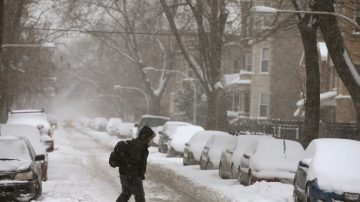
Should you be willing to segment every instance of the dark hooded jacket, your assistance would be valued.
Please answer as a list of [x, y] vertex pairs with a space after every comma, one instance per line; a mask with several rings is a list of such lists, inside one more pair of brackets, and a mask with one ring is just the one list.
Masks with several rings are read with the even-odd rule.
[[147, 126], [143, 126], [145, 127], [142, 127], [137, 138], [132, 140], [128, 141], [130, 154], [127, 159], [127, 163], [119, 165], [119, 171], [120, 175], [135, 176], [141, 177], [143, 180], [145, 175], [149, 150], [148, 152], [149, 142], [154, 138], [155, 134], [151, 128]]

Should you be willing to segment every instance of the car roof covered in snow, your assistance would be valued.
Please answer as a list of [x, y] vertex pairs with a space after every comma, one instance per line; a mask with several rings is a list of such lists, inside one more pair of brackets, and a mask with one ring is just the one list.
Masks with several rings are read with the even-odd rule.
[[358, 154], [360, 154], [360, 141], [343, 139], [330, 138], [318, 139], [312, 141], [309, 145], [306, 150], [305, 158], [309, 160], [308, 181], [317, 178], [318, 183], [321, 188], [330, 191], [360, 193], [360, 158]]

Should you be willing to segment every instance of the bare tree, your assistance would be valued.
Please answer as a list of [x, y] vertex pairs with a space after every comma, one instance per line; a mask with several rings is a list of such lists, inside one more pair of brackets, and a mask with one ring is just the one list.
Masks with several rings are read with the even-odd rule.
[[[346, 87], [352, 99], [356, 112], [357, 126], [359, 136], [360, 128], [360, 82], [359, 69], [355, 67], [350, 56], [351, 53], [347, 51], [342, 32], [339, 25], [338, 20], [335, 16], [321, 15], [319, 17], [319, 26], [322, 34], [325, 41], [336, 70], [339, 76]], [[315, 0], [315, 5], [314, 10], [329, 12], [336, 12], [334, 6], [333, 1], [319, 0]], [[356, 1], [345, 1], [348, 3], [351, 5], [355, 5]], [[345, 2], [341, 3], [346, 4]]]
[[[304, 50], [305, 61], [306, 77], [306, 93], [304, 107], [305, 105], [305, 113], [304, 134], [302, 141], [303, 145], [308, 145], [312, 140], [319, 137], [320, 104], [320, 73], [319, 69], [318, 48], [317, 44], [318, 22], [317, 23], [318, 18], [316, 15], [308, 14], [298, 14], [298, 28], [301, 34]], [[311, 6], [308, 2], [300, 4], [295, 0], [291, 0], [292, 3], [296, 10], [308, 10]]]
[[[226, 8], [226, 1], [222, 0], [207, 1], [207, 2], [199, 0], [195, 1], [188, 0], [181, 3], [175, 0], [171, 6], [164, 0], [160, 0], [171, 29], [174, 35], [180, 50], [184, 57], [204, 88], [208, 99], [208, 118], [206, 126], [209, 129], [227, 130], [228, 125], [227, 120], [226, 111], [225, 90], [222, 84], [221, 56], [224, 43], [224, 32], [228, 15], [228, 11]], [[176, 22], [177, 7], [184, 6], [190, 9], [194, 18], [197, 28], [198, 48], [199, 59], [198, 62], [185, 45], [177, 27]]]

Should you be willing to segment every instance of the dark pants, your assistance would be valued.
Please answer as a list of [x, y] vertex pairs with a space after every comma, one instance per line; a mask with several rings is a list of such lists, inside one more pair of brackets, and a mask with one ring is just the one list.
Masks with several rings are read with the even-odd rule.
[[121, 175], [120, 178], [122, 188], [122, 192], [116, 201], [117, 202], [126, 202], [130, 199], [131, 195], [134, 195], [135, 199], [136, 202], [145, 202], [145, 195], [143, 187], [143, 182], [141, 177], [133, 176], [129, 176]]

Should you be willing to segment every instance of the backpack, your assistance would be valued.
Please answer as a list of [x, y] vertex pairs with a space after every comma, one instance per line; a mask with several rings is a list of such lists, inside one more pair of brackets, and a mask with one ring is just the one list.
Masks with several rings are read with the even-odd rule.
[[131, 157], [132, 152], [131, 151], [133, 143], [131, 140], [126, 140], [128, 141], [119, 141], [114, 148], [114, 150], [110, 153], [109, 162], [110, 166], [114, 168], [116, 167], [120, 167], [121, 166], [126, 165]]

